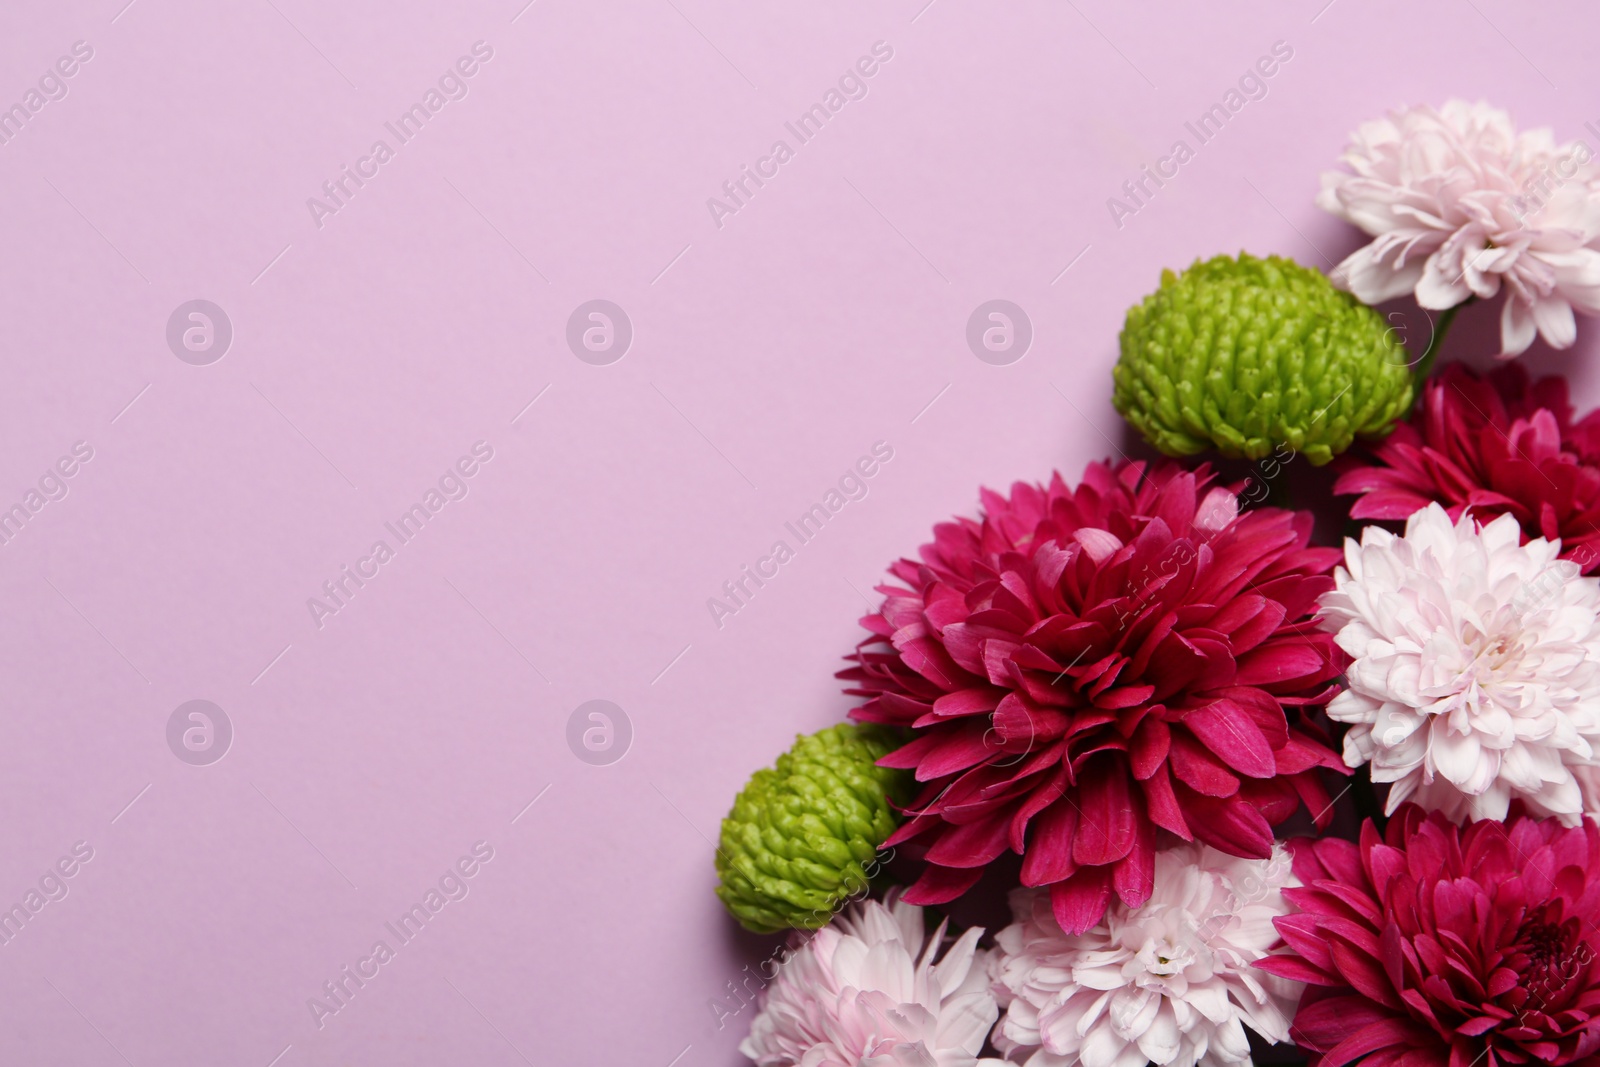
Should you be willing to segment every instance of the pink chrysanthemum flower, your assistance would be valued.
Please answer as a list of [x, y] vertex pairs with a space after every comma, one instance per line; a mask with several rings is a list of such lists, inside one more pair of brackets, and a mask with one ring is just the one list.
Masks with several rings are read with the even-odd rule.
[[1331, 698], [1342, 663], [1330, 637], [1311, 622], [1317, 597], [1330, 588], [1338, 550], [1308, 547], [1312, 516], [1267, 508], [1240, 514], [1235, 493], [1213, 485], [1209, 470], [1133, 463], [1089, 466], [1082, 485], [1070, 490], [1057, 475], [1048, 486], [1017, 483], [1008, 497], [984, 491], [985, 518], [941, 524], [918, 562], [903, 559], [890, 569], [905, 586], [885, 586], [881, 611], [862, 621], [876, 636], [862, 643], [846, 676], [868, 700], [852, 717], [912, 728], [914, 739], [879, 763], [913, 770], [925, 787], [890, 843], [926, 843], [928, 868], [906, 898], [922, 905], [951, 900], [975, 884], [984, 866], [1008, 850], [1023, 855], [1022, 884], [1050, 887], [1054, 913], [1064, 929], [1079, 934], [1101, 920], [1113, 889], [1128, 907], [1150, 897], [1158, 827], [1239, 856], [1264, 858], [1272, 852], [1272, 827], [1305, 803], [1321, 823], [1331, 807], [1316, 768], [1345, 769], [1299, 710]]
[[1359, 127], [1342, 158], [1351, 171], [1325, 173], [1318, 205], [1377, 238], [1347, 258], [1330, 277], [1370, 305], [1412, 292], [1423, 309], [1445, 309], [1507, 290], [1501, 318], [1502, 350], [1507, 357], [1526, 351], [1537, 331], [1553, 348], [1569, 348], [1577, 337], [1573, 311], [1600, 315], [1600, 172], [1591, 147], [1580, 141], [1558, 147], [1548, 129], [1517, 133], [1506, 111], [1453, 99], [1438, 110], [1425, 106], [1402, 109]]
[[1403, 537], [1369, 525], [1359, 541], [1346, 541], [1346, 565], [1335, 572], [1336, 590], [1321, 597], [1322, 622], [1350, 657], [1346, 689], [1326, 706], [1329, 718], [1351, 725], [1344, 739], [1344, 760], [1351, 768], [1370, 762], [1372, 781], [1390, 783], [1389, 810], [1408, 800], [1456, 819], [1504, 819], [1512, 800], [1521, 800], [1537, 815], [1555, 815], [1574, 825], [1598, 798], [1584, 795], [1588, 777], [1576, 772], [1600, 761], [1600, 578], [1582, 577], [1576, 564], [1558, 559], [1559, 544], [1536, 538], [1523, 544], [1515, 520], [1508, 514], [1481, 526], [1470, 513], [1453, 522], [1436, 502], [1410, 516]]
[[1359, 845], [1335, 838], [1293, 840], [1294, 870], [1305, 886], [1283, 891], [1300, 911], [1274, 921], [1294, 954], [1270, 956], [1255, 966], [1309, 984], [1290, 1032], [1297, 1044], [1313, 1053], [1312, 1067], [1342, 1067], [1361, 1058], [1363, 1067], [1558, 1067], [1593, 1063], [1600, 1052], [1600, 881], [1593, 876], [1600, 859], [1600, 831], [1591, 820], [1570, 828], [1513, 811], [1509, 822], [1480, 821], [1463, 828], [1408, 804], [1391, 819], [1382, 837], [1370, 822], [1363, 826]]
[[1005, 1012], [992, 1040], [1011, 1059], [1031, 1067], [1250, 1067], [1247, 1027], [1269, 1042], [1285, 1041], [1303, 984], [1257, 971], [1251, 966], [1282, 943], [1272, 921], [1290, 911], [1282, 890], [1298, 884], [1282, 845], [1269, 860], [1240, 859], [1199, 844], [1182, 844], [1156, 853], [1154, 895], [1136, 910], [1114, 902], [1101, 922], [1082, 935], [1065, 934], [1053, 916], [1046, 892], [1022, 888], [1011, 895], [1016, 922], [998, 932], [991, 968]]
[[1600, 411], [1574, 422], [1565, 379], [1551, 376], [1532, 383], [1521, 365], [1501, 366], [1483, 379], [1456, 363], [1428, 382], [1415, 415], [1372, 449], [1372, 463], [1364, 465], [1349, 452], [1338, 460], [1344, 470], [1334, 488], [1337, 494], [1362, 493], [1351, 509], [1353, 519], [1403, 520], [1433, 501], [1442, 504], [1454, 520], [1469, 508], [1482, 523], [1507, 513], [1515, 517], [1526, 539], [1560, 540], [1562, 558], [1575, 561], [1587, 574], [1600, 570]]
[[999, 1060], [978, 1059], [999, 1010], [987, 984], [987, 953], [976, 948], [984, 929], [972, 927], [945, 948], [945, 922], [930, 935], [925, 930], [922, 909], [891, 898], [885, 905], [869, 900], [851, 906], [787, 957], [772, 985], [763, 992], [761, 1008], [739, 1050], [762, 1067], [1003, 1067]]

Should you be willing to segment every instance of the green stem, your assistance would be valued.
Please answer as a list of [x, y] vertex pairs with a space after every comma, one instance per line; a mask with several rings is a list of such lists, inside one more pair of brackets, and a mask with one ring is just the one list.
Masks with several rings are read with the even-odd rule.
[[1446, 309], [1441, 316], [1427, 348], [1415, 367], [1414, 380], [1418, 386], [1428, 377], [1443, 340], [1458, 310], [1474, 298], [1469, 298], [1466, 302]]

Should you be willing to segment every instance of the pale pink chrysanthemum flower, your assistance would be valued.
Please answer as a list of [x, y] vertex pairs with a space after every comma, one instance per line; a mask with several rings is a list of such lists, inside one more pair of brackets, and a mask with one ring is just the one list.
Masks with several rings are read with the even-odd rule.
[[1184, 843], [1155, 855], [1153, 895], [1138, 909], [1114, 901], [1102, 919], [1083, 934], [1067, 934], [1055, 920], [1047, 892], [1022, 888], [1011, 895], [1016, 922], [998, 932], [990, 969], [1006, 1012], [993, 1036], [996, 1046], [1025, 1067], [1218, 1067], [1251, 1065], [1246, 1027], [1273, 1043], [1285, 1040], [1304, 985], [1254, 967], [1281, 944], [1273, 919], [1291, 911], [1282, 889], [1299, 885], [1284, 847], [1278, 843], [1268, 859], [1238, 858], [1198, 843]]
[[1369, 305], [1413, 292], [1421, 308], [1437, 310], [1452, 308], [1475, 296], [1486, 299], [1506, 290], [1501, 319], [1502, 356], [1510, 357], [1527, 350], [1537, 332], [1554, 348], [1569, 348], [1577, 338], [1574, 311], [1600, 315], [1600, 170], [1593, 147], [1582, 141], [1557, 146], [1548, 128], [1517, 133], [1506, 111], [1453, 99], [1438, 110], [1425, 106], [1401, 109], [1358, 128], [1341, 159], [1351, 170], [1325, 173], [1317, 204], [1377, 238], [1345, 259], [1330, 277]]
[[1344, 760], [1351, 768], [1369, 762], [1373, 782], [1389, 782], [1388, 813], [1409, 801], [1454, 820], [1504, 820], [1514, 799], [1536, 816], [1555, 816], [1572, 826], [1597, 806], [1594, 769], [1600, 754], [1600, 578], [1581, 575], [1578, 563], [1560, 559], [1561, 542], [1537, 538], [1522, 544], [1518, 520], [1508, 513], [1480, 526], [1469, 511], [1455, 522], [1436, 501], [1410, 516], [1403, 536], [1367, 525], [1360, 541], [1346, 540], [1346, 565], [1336, 571], [1336, 590], [1321, 597], [1321, 621], [1352, 660], [1346, 672], [1349, 687], [1326, 706], [1329, 719], [1351, 725], [1344, 739]]
[[922, 909], [891, 897], [887, 904], [869, 900], [853, 905], [788, 956], [776, 978], [764, 992], [760, 1011], [739, 1050], [761, 1067], [1001, 1067], [1001, 1061], [978, 1058], [999, 1011], [987, 978], [987, 953], [976, 948], [983, 928], [968, 929], [936, 959], [947, 927], [943, 922], [931, 936], [925, 930]]

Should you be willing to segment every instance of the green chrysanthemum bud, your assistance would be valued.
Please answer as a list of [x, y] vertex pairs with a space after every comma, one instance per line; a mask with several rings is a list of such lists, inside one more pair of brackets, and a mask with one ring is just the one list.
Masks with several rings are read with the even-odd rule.
[[1128, 310], [1114, 377], [1113, 406], [1159, 450], [1175, 457], [1215, 449], [1225, 456], [1261, 459], [1285, 444], [1320, 466], [1350, 446], [1356, 436], [1382, 436], [1410, 409], [1414, 390], [1406, 350], [1375, 311], [1335, 288], [1323, 274], [1281, 257], [1256, 258], [1242, 252], [1237, 260], [1223, 255], [1194, 265], [1179, 275], [1164, 270], [1160, 288]]
[[776, 767], [757, 771], [735, 801], [729, 816], [723, 820], [716, 866], [721, 882], [715, 891], [731, 913], [748, 929], [765, 934], [791, 928], [814, 929], [825, 925], [836, 910], [867, 887], [876, 870], [877, 849], [899, 824], [888, 798], [904, 804], [911, 779], [908, 772], [877, 767], [874, 762], [899, 744], [889, 731], [875, 726], [844, 723], [801, 738], [776, 761]]

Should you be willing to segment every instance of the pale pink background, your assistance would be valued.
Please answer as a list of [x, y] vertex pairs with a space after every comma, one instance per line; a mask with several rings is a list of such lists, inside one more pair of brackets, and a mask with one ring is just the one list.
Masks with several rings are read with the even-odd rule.
[[[96, 856], [0, 955], [0, 1062], [24, 1064], [536, 1064], [733, 1065], [750, 1009], [719, 1031], [708, 1004], [769, 942], [736, 933], [714, 898], [710, 838], [747, 774], [849, 707], [832, 676], [878, 574], [947, 514], [974, 509], [977, 485], [1080, 470], [1122, 441], [1108, 378], [1122, 313], [1170, 265], [1241, 247], [1328, 267], [1357, 241], [1311, 202], [1350, 128], [1394, 104], [1483, 96], [1570, 139], [1599, 117], [1592, 4], [1472, 0], [1189, 4], [884, 2], [764, 4], [679, 0], [323, 4], [309, 0], [71, 0], [8, 4], [0, 22], [0, 102], [13, 102], [77, 39], [96, 55], [0, 154], [1, 506], [9, 506], [78, 439], [96, 456], [0, 555], [0, 903], [9, 905], [80, 838]], [[704, 605], [879, 438], [896, 450], [864, 501], [851, 504], [720, 632]], [[496, 850], [470, 889], [319, 1031], [306, 1003], [479, 838]], [[319, 231], [304, 203], [480, 38], [495, 55], [427, 129]], [[304, 604], [479, 438], [496, 458], [320, 632]], [[880, 39], [895, 55], [835, 120], [719, 231], [704, 203]], [[1105, 202], [1280, 39], [1295, 55], [1231, 124], [1119, 231]], [[981, 364], [964, 345], [966, 316], [995, 296], [1023, 305], [1037, 330], [1032, 352], [1009, 368]], [[181, 764], [164, 741], [168, 714], [193, 697], [217, 701], [237, 729], [227, 758], [203, 769]], [[637, 336], [621, 363], [590, 367], [565, 348], [568, 313], [599, 296], [626, 308]], [[167, 315], [197, 296], [220, 303], [237, 333], [224, 360], [189, 367], [166, 349]], [[567, 715], [594, 697], [620, 703], [637, 733], [622, 762], [593, 768], [567, 749]], [[1586, 320], [1573, 353], [1533, 352], [1536, 367], [1573, 366], [1581, 399], [1596, 399], [1600, 328]], [[1495, 309], [1474, 309], [1451, 350], [1489, 352]]]

